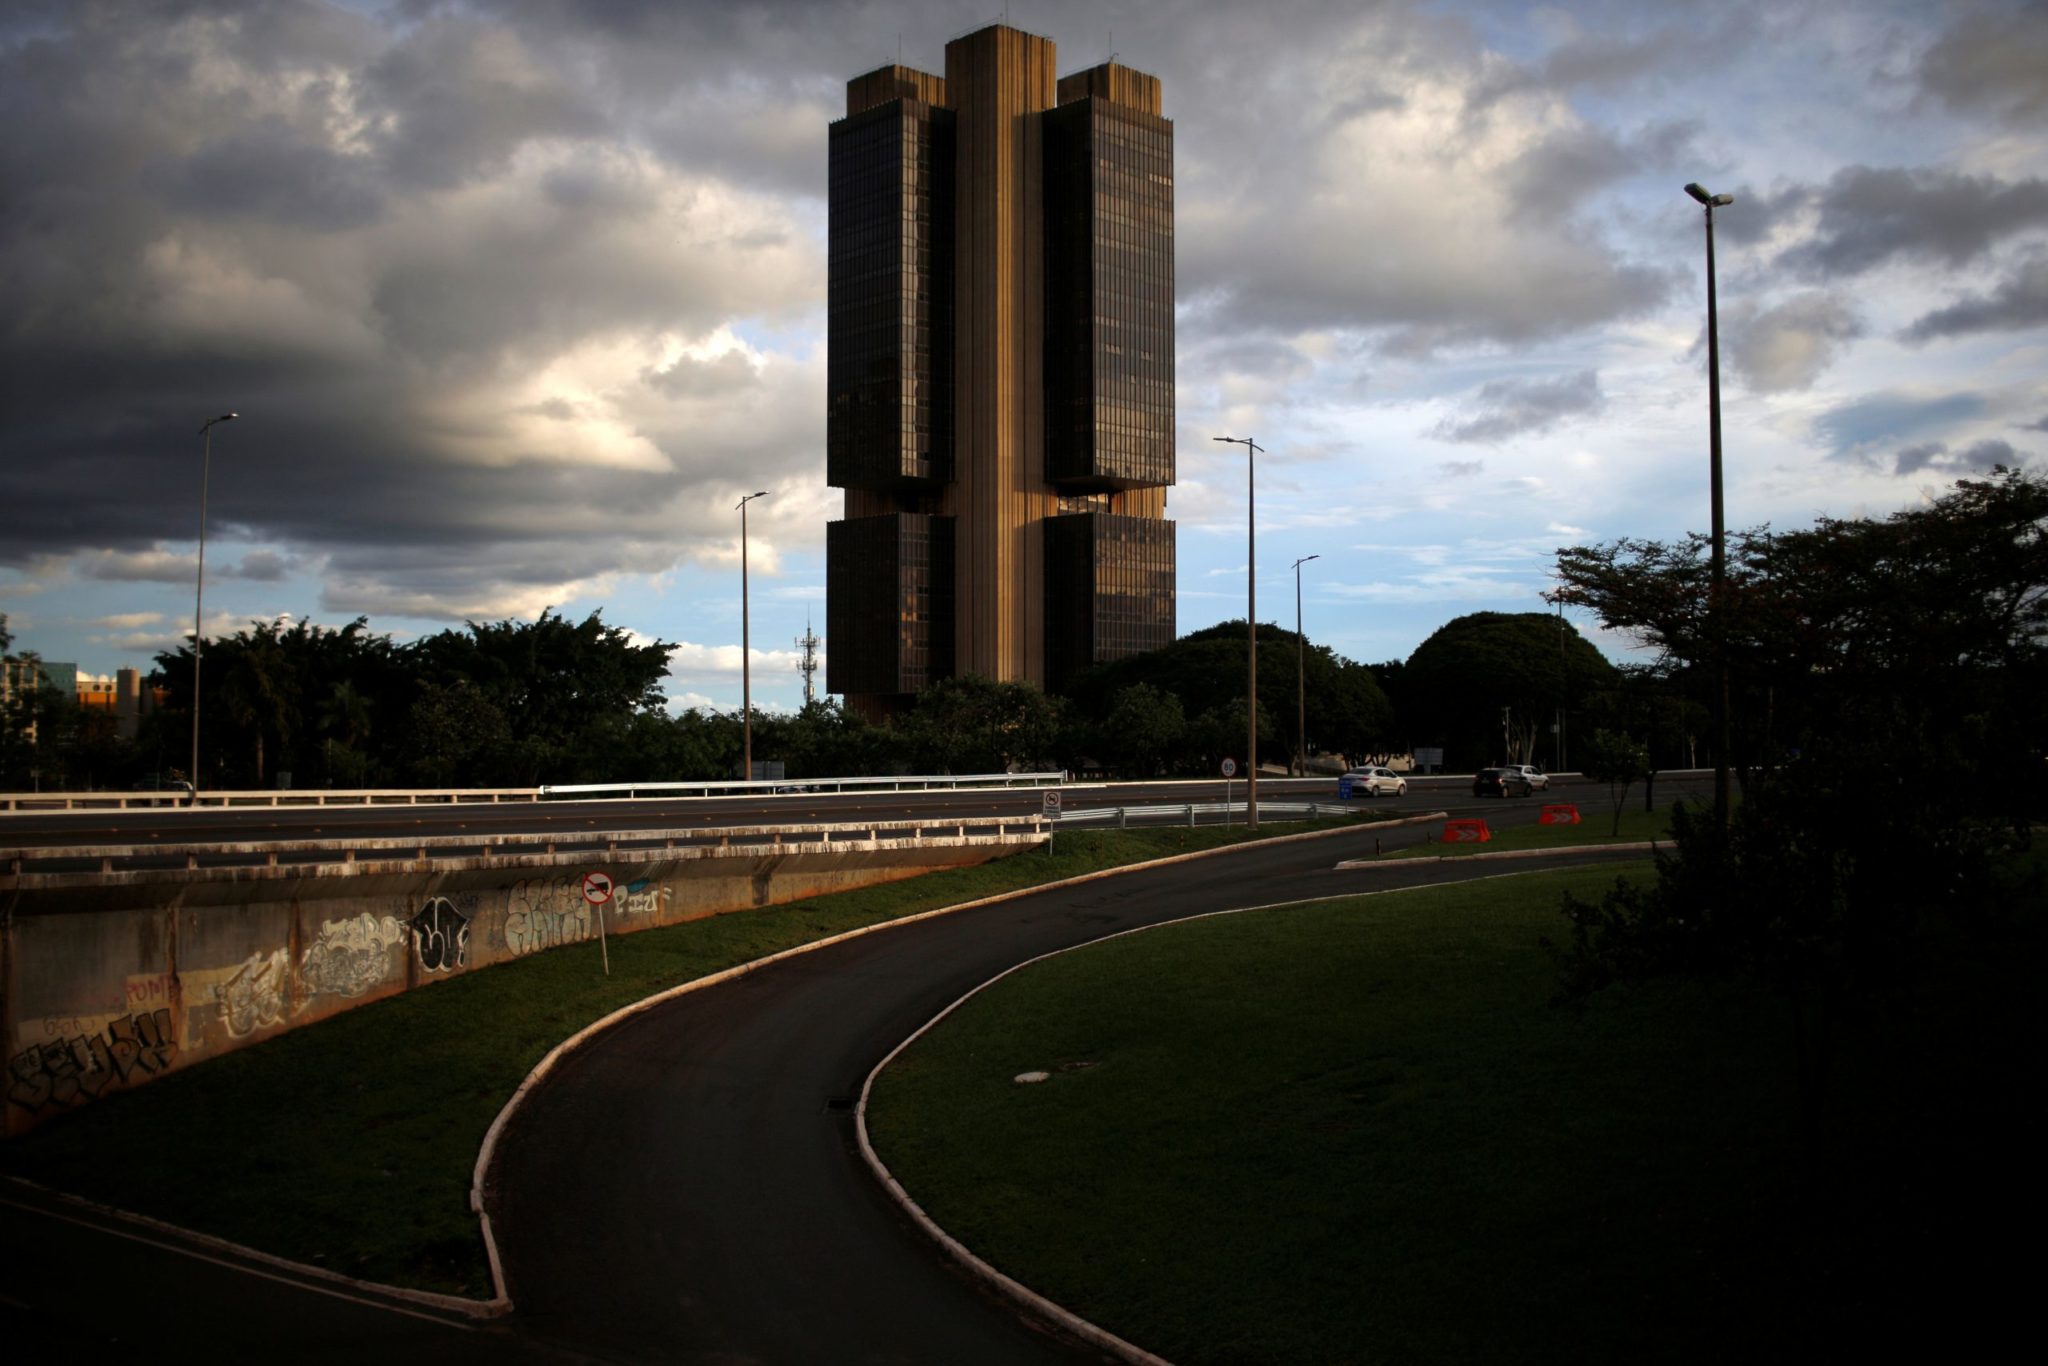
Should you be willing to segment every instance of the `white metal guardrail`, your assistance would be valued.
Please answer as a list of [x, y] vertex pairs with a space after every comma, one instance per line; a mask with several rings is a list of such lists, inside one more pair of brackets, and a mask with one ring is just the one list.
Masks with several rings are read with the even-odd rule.
[[[1156, 822], [1184, 818], [1188, 827], [1196, 826], [1198, 815], [1242, 816], [1246, 810], [1246, 802], [1182, 803], [1100, 807], [1060, 811], [1056, 819], [1059, 825], [1112, 823], [1125, 828], [1132, 818]], [[1277, 819], [1314, 820], [1329, 816], [1356, 816], [1371, 808], [1363, 803], [1261, 801], [1258, 806], [1262, 816]]]
[[402, 869], [425, 872], [461, 867], [511, 866], [560, 859], [628, 861], [730, 854], [830, 852], [935, 843], [1012, 842], [1049, 835], [1050, 826], [1040, 813], [890, 820], [819, 825], [673, 829], [626, 832], [444, 835], [380, 838], [0, 848], [0, 880], [88, 874], [134, 881], [166, 876], [237, 876], [346, 875]]
[[683, 795], [721, 795], [806, 792], [937, 790], [972, 788], [1039, 788], [1063, 785], [1066, 775], [1058, 772], [961, 775], [917, 775], [706, 782], [665, 782], [618, 784], [547, 785], [537, 789], [544, 799], [574, 798], [642, 798]]
[[517, 788], [223, 790], [194, 793], [163, 789], [140, 792], [0, 793], [0, 813], [139, 808], [198, 809], [290, 807], [444, 805], [478, 803], [525, 803], [556, 800], [616, 800], [819, 792], [930, 790], [1059, 786], [1066, 778], [1061, 772], [965, 775], [901, 775], [806, 779], [790, 781], [753, 780], [557, 785]]

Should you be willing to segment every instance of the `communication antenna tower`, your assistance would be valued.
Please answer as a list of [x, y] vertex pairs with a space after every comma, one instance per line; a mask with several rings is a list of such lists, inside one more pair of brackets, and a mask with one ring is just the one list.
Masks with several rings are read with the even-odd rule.
[[804, 702], [807, 707], [815, 701], [815, 675], [819, 667], [817, 649], [821, 642], [812, 629], [809, 614], [807, 610], [805, 635], [794, 642], [802, 650], [797, 667], [804, 679], [803, 688]]

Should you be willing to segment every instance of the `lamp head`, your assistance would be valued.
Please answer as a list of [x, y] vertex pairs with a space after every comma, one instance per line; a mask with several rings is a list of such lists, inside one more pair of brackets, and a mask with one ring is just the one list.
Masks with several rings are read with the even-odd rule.
[[1713, 196], [1697, 183], [1688, 183], [1684, 188], [1686, 193], [1704, 206], [1712, 206]]

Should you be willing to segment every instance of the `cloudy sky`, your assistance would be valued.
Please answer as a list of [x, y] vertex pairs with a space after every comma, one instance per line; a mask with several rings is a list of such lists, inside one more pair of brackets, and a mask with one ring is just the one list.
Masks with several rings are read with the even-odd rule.
[[[824, 618], [824, 366], [826, 132], [850, 76], [895, 60], [942, 72], [944, 43], [997, 17], [963, 4], [695, 0], [10, 0], [0, 15], [0, 598], [21, 646], [101, 672], [147, 659], [191, 628], [203, 419], [233, 408], [243, 417], [214, 431], [207, 552], [209, 633], [284, 614], [408, 635], [553, 608], [677, 642], [672, 695], [727, 708], [739, 702], [738, 496], [769, 489], [750, 509], [756, 701], [797, 704], [794, 638]], [[1292, 626], [1292, 562], [1302, 557], [1309, 634], [1364, 662], [1403, 657], [1443, 621], [1471, 610], [1537, 610], [1557, 546], [1622, 536], [1675, 537], [1707, 523], [1703, 225], [1686, 181], [1736, 196], [1717, 216], [1729, 524], [1891, 512], [1995, 463], [2039, 465], [2048, 453], [2048, 16], [2041, 3], [1324, 3], [1017, 3], [1008, 22], [1054, 39], [1065, 71], [1117, 58], [1159, 76], [1177, 129], [1180, 629], [1244, 614], [1243, 454], [1212, 435], [1257, 437], [1260, 617]]]

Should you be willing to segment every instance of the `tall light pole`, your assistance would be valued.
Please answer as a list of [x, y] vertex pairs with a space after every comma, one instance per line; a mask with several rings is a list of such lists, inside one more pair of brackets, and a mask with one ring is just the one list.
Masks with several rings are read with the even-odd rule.
[[764, 489], [745, 496], [735, 505], [741, 516], [742, 532], [743, 714], [743, 780], [752, 781], [751, 748], [750, 640], [748, 577], [747, 503], [768, 494]]
[[1257, 754], [1257, 677], [1255, 523], [1255, 457], [1260, 449], [1252, 438], [1214, 437], [1215, 441], [1243, 445], [1247, 448], [1248, 582], [1248, 729], [1247, 756], [1247, 829], [1258, 828], [1257, 802], [1258, 759]]
[[1715, 735], [1715, 816], [1717, 828], [1725, 833], [1729, 815], [1730, 688], [1726, 633], [1726, 575], [1720, 397], [1719, 393], [1716, 274], [1714, 256], [1714, 209], [1734, 203], [1731, 194], [1711, 194], [1697, 183], [1686, 184], [1685, 192], [1703, 206], [1705, 220], [1710, 428], [1710, 486], [1711, 520], [1709, 633], [1714, 649], [1716, 678], [1713, 704]]
[[1297, 614], [1298, 713], [1297, 753], [1300, 757], [1300, 767], [1299, 776], [1306, 777], [1305, 718], [1305, 640], [1302, 624], [1301, 565], [1320, 557], [1318, 553], [1298, 559], [1293, 564], [1296, 582]]
[[202, 475], [195, 599], [195, 622], [193, 645], [191, 768], [188, 776], [195, 799], [199, 789], [200, 769], [200, 689], [203, 648], [203, 590], [204, 554], [207, 520], [207, 494], [210, 469], [210, 432], [213, 425], [237, 419], [240, 414], [232, 411], [206, 420], [202, 428]]

